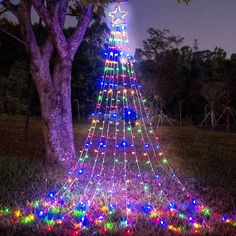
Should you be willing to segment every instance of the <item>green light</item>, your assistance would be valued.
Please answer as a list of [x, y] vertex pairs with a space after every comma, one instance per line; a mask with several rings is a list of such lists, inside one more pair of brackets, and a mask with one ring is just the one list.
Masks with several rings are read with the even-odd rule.
[[0, 210], [0, 214], [7, 215], [9, 214], [9, 209], [7, 208], [3, 208], [5, 209]]
[[186, 218], [185, 217], [185, 215], [183, 214], [179, 214], [179, 217], [182, 219]]
[[144, 190], [146, 193], [149, 189], [149, 186], [148, 185], [144, 185]]
[[57, 207], [53, 208], [52, 208], [51, 212], [55, 214], [59, 213], [60, 212], [59, 208], [55, 208]]
[[106, 225], [105, 225], [108, 230], [112, 230], [114, 228], [114, 224], [111, 222], [107, 222]]
[[204, 208], [203, 213], [205, 216], [210, 216], [211, 214], [210, 210], [208, 208]]
[[51, 225], [51, 226], [55, 224], [55, 222], [51, 219], [50, 221], [47, 217], [45, 220], [45, 222], [47, 225]]
[[152, 213], [151, 211], [150, 218], [156, 218], [158, 216], [156, 212], [154, 210]]
[[33, 204], [34, 209], [35, 208], [39, 207], [39, 201], [34, 201]]
[[74, 209], [73, 214], [75, 217], [80, 217], [85, 215], [85, 212], [80, 210], [75, 210]]
[[27, 224], [30, 223], [34, 221], [34, 215], [28, 215], [30, 216], [23, 217], [22, 216], [21, 221], [23, 224]]
[[167, 164], [168, 162], [166, 158], [165, 158], [162, 160], [163, 164]]

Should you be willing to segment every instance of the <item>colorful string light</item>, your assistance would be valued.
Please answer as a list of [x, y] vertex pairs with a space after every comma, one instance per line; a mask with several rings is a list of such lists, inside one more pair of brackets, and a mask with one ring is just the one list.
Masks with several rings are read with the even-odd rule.
[[214, 213], [188, 192], [186, 187], [175, 174], [161, 146], [152, 126], [146, 105], [147, 101], [141, 94], [141, 87], [138, 83], [135, 75], [133, 61], [126, 46], [128, 41], [127, 28], [124, 19], [127, 13], [122, 10], [119, 4], [116, 9], [109, 14], [112, 18], [112, 29], [109, 39], [109, 46], [106, 55], [104, 71], [94, 113], [91, 116], [91, 124], [83, 147], [79, 153], [77, 164], [71, 169], [62, 187], [56, 192], [51, 192], [41, 199], [33, 202], [22, 209], [10, 210], [4, 207], [0, 211], [0, 224], [29, 224], [33, 222], [39, 222], [44, 230], [51, 231], [58, 227], [65, 227], [68, 233], [68, 225], [71, 230], [70, 235], [77, 235], [84, 230], [92, 229], [94, 233], [104, 234], [117, 231], [122, 231], [124, 235], [133, 235], [133, 228], [142, 220], [176, 234], [201, 234], [207, 231], [214, 222], [226, 223], [236, 227], [236, 217], [221, 216]]

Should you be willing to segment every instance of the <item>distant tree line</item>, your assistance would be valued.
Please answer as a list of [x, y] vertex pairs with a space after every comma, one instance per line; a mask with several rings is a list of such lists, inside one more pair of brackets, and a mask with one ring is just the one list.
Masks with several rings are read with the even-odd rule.
[[[227, 58], [226, 52], [220, 48], [215, 48], [214, 51], [207, 50], [201, 51], [198, 44], [197, 40], [195, 40], [192, 47], [187, 46], [183, 46], [183, 38], [172, 34], [167, 30], [158, 30], [151, 28], [148, 30], [149, 38], [143, 42], [143, 48], [136, 50], [136, 70], [138, 78], [141, 80], [144, 94], [150, 101], [150, 107], [154, 115], [158, 115], [160, 110], [174, 118], [179, 119], [180, 101], [182, 104], [182, 117], [199, 124], [206, 117], [208, 122], [213, 125], [219, 120], [220, 123], [226, 122], [226, 118], [232, 120], [235, 112], [236, 104], [236, 53]], [[72, 78], [72, 109], [74, 120], [86, 118], [93, 110], [98, 88], [99, 79], [103, 72], [103, 52], [109, 32], [108, 27], [98, 19], [90, 26], [86, 33], [85, 37], [73, 61]], [[0, 114], [25, 114], [30, 104], [31, 115], [40, 115], [40, 109], [38, 96], [34, 87], [31, 98], [31, 103], [29, 103], [30, 79], [27, 55], [22, 44], [11, 36], [0, 30]], [[19, 28], [17, 25], [1, 20], [1, 29], [14, 33], [14, 35], [20, 35]], [[45, 40], [46, 30], [42, 27], [38, 40], [39, 44]], [[73, 28], [67, 28], [66, 34], [73, 32]], [[39, 26], [36, 23], [33, 30], [38, 31]]]
[[215, 48], [214, 51], [207, 50], [201, 51], [196, 39], [193, 43], [193, 47], [186, 46], [182, 46], [183, 42], [183, 38], [172, 34], [167, 30], [158, 30], [151, 28], [148, 30], [149, 38], [143, 42], [143, 48], [136, 50], [135, 59], [136, 57], [136, 71], [138, 76], [142, 83], [144, 95], [151, 101], [151, 107], [154, 114], [158, 115], [161, 110], [167, 114], [178, 119], [180, 111], [179, 112], [181, 102], [182, 116], [187, 119], [199, 124], [201, 122], [213, 125], [217, 123], [226, 123], [226, 120], [231, 121], [234, 119], [236, 104], [236, 54], [233, 54], [228, 58], [225, 51], [221, 48]]

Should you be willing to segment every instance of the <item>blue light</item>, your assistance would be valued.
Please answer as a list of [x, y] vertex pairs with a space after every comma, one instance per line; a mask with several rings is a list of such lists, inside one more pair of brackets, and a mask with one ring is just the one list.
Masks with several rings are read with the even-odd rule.
[[54, 198], [54, 192], [50, 192], [49, 195], [50, 198]]
[[120, 223], [122, 227], [126, 227], [128, 225], [128, 221], [124, 219], [123, 220], [122, 219]]
[[44, 214], [43, 210], [36, 209], [36, 214], [38, 218], [43, 218]]
[[150, 145], [149, 144], [145, 144], [145, 148], [149, 148]]
[[176, 209], [176, 207], [175, 203], [170, 203], [169, 206], [170, 209]]
[[195, 206], [197, 203], [197, 201], [196, 200], [192, 200], [192, 202]]
[[160, 223], [163, 227], [166, 227], [167, 225], [167, 223], [163, 220], [161, 220]]
[[99, 145], [101, 148], [105, 148], [106, 146], [105, 142], [101, 141]]
[[111, 204], [109, 204], [108, 207], [109, 211], [114, 211], [115, 209], [115, 205]]
[[85, 204], [81, 202], [81, 203], [78, 204], [77, 209], [77, 210], [82, 211], [86, 211], [86, 205]]
[[121, 146], [125, 147], [129, 146], [128, 145], [127, 141], [123, 140]]
[[142, 210], [145, 214], [149, 214], [153, 209], [153, 207], [149, 204], [145, 204], [147, 205], [142, 206]]
[[227, 219], [227, 217], [225, 216], [224, 217], [223, 215], [222, 220], [224, 223]]
[[83, 227], [86, 227], [87, 226], [89, 222], [87, 217], [86, 216], [82, 218], [82, 222], [84, 223], [82, 223]]
[[79, 169], [78, 173], [79, 175], [83, 174], [84, 170], [82, 169], [83, 168]]

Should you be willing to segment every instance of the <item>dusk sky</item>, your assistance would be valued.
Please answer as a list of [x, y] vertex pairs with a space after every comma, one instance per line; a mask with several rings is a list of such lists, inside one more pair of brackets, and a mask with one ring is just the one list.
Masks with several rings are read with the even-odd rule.
[[[207, 49], [214, 50], [215, 46], [224, 48], [229, 54], [236, 53], [236, 0], [192, 0], [189, 5], [177, 3], [177, 0], [130, 0], [121, 4], [122, 9], [127, 11], [130, 14], [125, 18], [128, 25], [129, 40], [133, 53], [136, 47], [142, 47], [142, 41], [148, 37], [147, 33], [147, 29], [151, 27], [162, 29], [169, 29], [173, 34], [182, 36], [185, 38], [184, 45], [193, 46], [193, 42], [195, 38], [198, 39], [200, 51]], [[66, 25], [73, 25], [77, 22], [71, 18], [67, 20]], [[116, 5], [111, 5], [107, 11], [113, 11]], [[110, 23], [110, 18], [107, 13], [106, 21]], [[37, 17], [33, 13], [33, 19], [37, 21]]]
[[[134, 48], [142, 46], [142, 42], [147, 36], [147, 29], [150, 27], [161, 29], [169, 29], [174, 34], [183, 36], [185, 39], [184, 43], [187, 45], [192, 46], [195, 38], [198, 39], [200, 50], [208, 49], [213, 50], [216, 46], [224, 48], [229, 54], [236, 52], [236, 0], [194, 0], [188, 5], [184, 4], [180, 4], [175, 0], [131, 0], [126, 3], [122, 3], [121, 6], [123, 10], [127, 10], [129, 14], [126, 19], [128, 24], [129, 40], [132, 48]], [[109, 8], [114, 10], [114, 6]]]

